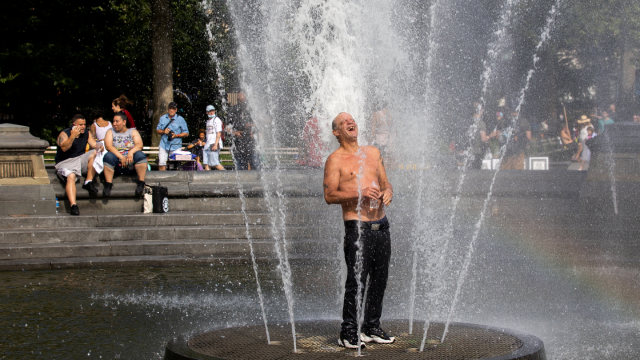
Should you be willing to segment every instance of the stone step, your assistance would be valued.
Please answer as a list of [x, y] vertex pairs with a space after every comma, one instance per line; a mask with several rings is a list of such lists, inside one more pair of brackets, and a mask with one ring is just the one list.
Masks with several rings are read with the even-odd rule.
[[[104, 257], [85, 257], [65, 258], [43, 259], [29, 259], [7, 260], [0, 261], [0, 271], [17, 271], [40, 270], [63, 269], [92, 268], [120, 267], [127, 266], [133, 267], [148, 266], [173, 266], [196, 265], [204, 265], [218, 260], [207, 257], [201, 258], [170, 255], [168, 256], [132, 256], [118, 257], [114, 256]], [[234, 258], [230, 258], [220, 257], [222, 258], [235, 260]], [[243, 258], [238, 261], [243, 261]]]
[[[36, 244], [73, 243], [146, 240], [151, 241], [168, 241], [198, 239], [220, 240], [225, 239], [246, 239], [246, 226], [212, 226], [178, 226], [115, 228], [84, 228], [50, 229], [8, 230], [0, 232], [0, 244]], [[327, 227], [321, 228], [314, 226], [287, 226], [287, 238], [300, 238], [317, 239], [321, 233], [325, 236], [335, 230]], [[251, 238], [271, 238], [271, 225], [250, 225], [249, 230]]]
[[[84, 243], [64, 244], [0, 245], [0, 263], [7, 261], [85, 257], [134, 256], [162, 256], [171, 255], [204, 257], [209, 256], [217, 258], [221, 256], [250, 256], [249, 245], [246, 240], [198, 240], [182, 241], [141, 241]], [[304, 239], [289, 239], [287, 242], [290, 255], [300, 257], [335, 256], [335, 242]], [[259, 257], [275, 257], [274, 241], [270, 239], [256, 239], [252, 241], [255, 255]]]
[[[145, 182], [150, 186], [159, 185], [167, 187], [170, 197], [191, 197], [208, 196], [212, 197], [229, 196], [238, 196], [240, 188], [247, 195], [262, 195], [267, 188], [274, 191], [278, 188], [283, 194], [298, 196], [320, 196], [322, 192], [322, 171], [294, 171], [285, 171], [286, 175], [281, 177], [287, 180], [281, 183], [274, 180], [278, 177], [273, 174], [264, 174], [258, 171], [242, 171], [236, 176], [235, 172], [201, 171], [197, 172], [191, 171], [153, 171], [146, 174]], [[137, 180], [137, 176], [121, 176], [113, 179], [113, 188], [111, 198], [135, 198], [134, 192]], [[102, 199], [102, 192], [104, 181], [101, 176], [94, 177], [94, 182], [99, 191], [99, 194], [92, 195], [80, 188], [82, 184], [78, 182], [78, 189], [77, 196], [78, 200], [93, 199]], [[48, 174], [53, 192], [57, 198], [62, 199], [66, 198], [64, 186], [57, 178], [53, 169], [49, 169]]]
[[[207, 212], [224, 211], [240, 212], [242, 208], [242, 202], [240, 198], [236, 197], [173, 197], [170, 193], [169, 208], [169, 213], [177, 211]], [[102, 198], [78, 198], [77, 202], [81, 215], [96, 214], [121, 214], [142, 213], [143, 201], [138, 198], [117, 198], [113, 197], [108, 199]], [[341, 210], [336, 206], [328, 207], [322, 197], [287, 197], [284, 201], [287, 211], [306, 212], [324, 212]], [[256, 212], [268, 212], [270, 207], [266, 198], [248, 197], [245, 200], [245, 210]], [[71, 205], [67, 199], [60, 199], [60, 215], [69, 214]], [[277, 207], [280, 199], [271, 198], [272, 206]]]
[[[162, 214], [129, 214], [115, 215], [111, 214], [101, 215], [61, 216], [63, 215], [41, 216], [0, 217], [0, 231], [9, 230], [22, 230], [84, 228], [125, 228], [145, 226], [165, 227], [170, 226], [196, 226], [219, 225], [245, 225], [244, 215], [239, 212], [212, 212], [208, 213], [198, 212], [174, 212]], [[315, 214], [303, 213], [287, 213], [285, 220], [287, 225], [320, 223], [321, 218]], [[260, 212], [248, 212], [247, 217], [250, 225], [270, 225], [271, 218], [268, 213]]]
[[[206, 266], [223, 261], [228, 264], [234, 263], [247, 265], [251, 264], [251, 258], [249, 254], [244, 254], [239, 256], [233, 255], [205, 256], [189, 255], [191, 256], [180, 255], [148, 256], [150, 255], [134, 256], [79, 257], [61, 258], [27, 259], [9, 260], [0, 261], [0, 271], [16, 271], [39, 270], [64, 269], [100, 268], [117, 267], [147, 267], [170, 266]], [[266, 262], [271, 262], [275, 259], [273, 255], [256, 258], [259, 264]], [[295, 254], [290, 254], [289, 259], [291, 260], [300, 259], [304, 261], [306, 259]]]

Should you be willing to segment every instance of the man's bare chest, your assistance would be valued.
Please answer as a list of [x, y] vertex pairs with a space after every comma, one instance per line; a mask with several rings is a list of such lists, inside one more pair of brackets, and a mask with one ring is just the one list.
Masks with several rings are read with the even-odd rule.
[[356, 186], [359, 179], [362, 180], [365, 178], [369, 178], [373, 177], [377, 178], [377, 167], [374, 162], [365, 160], [343, 166], [340, 171], [340, 181], [341, 185], [351, 184]]

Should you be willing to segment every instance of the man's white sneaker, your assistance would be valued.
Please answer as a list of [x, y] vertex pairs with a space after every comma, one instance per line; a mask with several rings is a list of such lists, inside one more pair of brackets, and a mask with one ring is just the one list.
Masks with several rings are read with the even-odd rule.
[[[372, 342], [383, 344], [389, 344], [394, 342], [395, 338], [390, 336], [379, 327], [375, 328], [371, 328], [367, 329], [361, 334], [361, 338], [363, 342]], [[364, 338], [371, 340], [365, 341]]]
[[[356, 332], [347, 332], [343, 331], [340, 333], [340, 337], [337, 343], [341, 346], [346, 347], [344, 348], [358, 349], [358, 337]], [[361, 349], [366, 347], [365, 346], [364, 342], [361, 342]]]
[[368, 336], [363, 332], [361, 332], [360, 335], [361, 342], [365, 343], [369, 343], [374, 341], [373, 338], [372, 338]]

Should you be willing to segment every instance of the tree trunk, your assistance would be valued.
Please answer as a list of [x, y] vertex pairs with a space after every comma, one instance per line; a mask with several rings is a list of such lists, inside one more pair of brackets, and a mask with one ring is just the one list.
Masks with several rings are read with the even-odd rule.
[[631, 1], [627, 0], [623, 0], [621, 4], [621, 33], [620, 31], [621, 41], [620, 74], [619, 93], [617, 101], [618, 108], [617, 112], [620, 121], [631, 121], [635, 105], [636, 64], [636, 60], [634, 52], [634, 43], [629, 26], [632, 21], [628, 10], [632, 9]]
[[623, 118], [619, 120], [626, 121], [631, 121], [635, 104], [636, 65], [636, 60], [633, 51], [629, 45], [625, 45], [621, 59], [621, 71], [622, 75], [619, 101], [620, 114]]
[[168, 104], [173, 101], [173, 81], [172, 58], [173, 26], [173, 20], [169, 0], [152, 0], [151, 32], [152, 52], [153, 80], [153, 116], [151, 132], [152, 132], [152, 146], [158, 146], [160, 142], [160, 136], [155, 132], [161, 116], [167, 112]]

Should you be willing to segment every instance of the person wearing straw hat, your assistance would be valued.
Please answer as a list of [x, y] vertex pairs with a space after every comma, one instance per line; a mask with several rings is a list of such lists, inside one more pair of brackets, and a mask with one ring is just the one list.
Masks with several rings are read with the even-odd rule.
[[581, 131], [579, 139], [580, 140], [579, 145], [582, 150], [580, 157], [580, 166], [578, 170], [587, 170], [590, 162], [591, 152], [586, 143], [586, 140], [590, 139], [596, 136], [594, 128], [592, 125], [588, 125]]
[[[586, 155], [590, 157], [590, 152], [585, 142], [588, 135], [587, 130], [589, 126], [593, 127], [591, 123], [591, 119], [586, 116], [587, 115], [582, 115], [580, 119], [577, 120], [577, 122], [580, 126], [579, 139], [578, 148], [576, 154], [572, 158], [573, 161], [580, 161], [581, 163], [580, 169], [582, 170], [584, 166], [581, 160], [581, 155]], [[586, 153], [582, 153], [585, 151], [586, 149]]]

